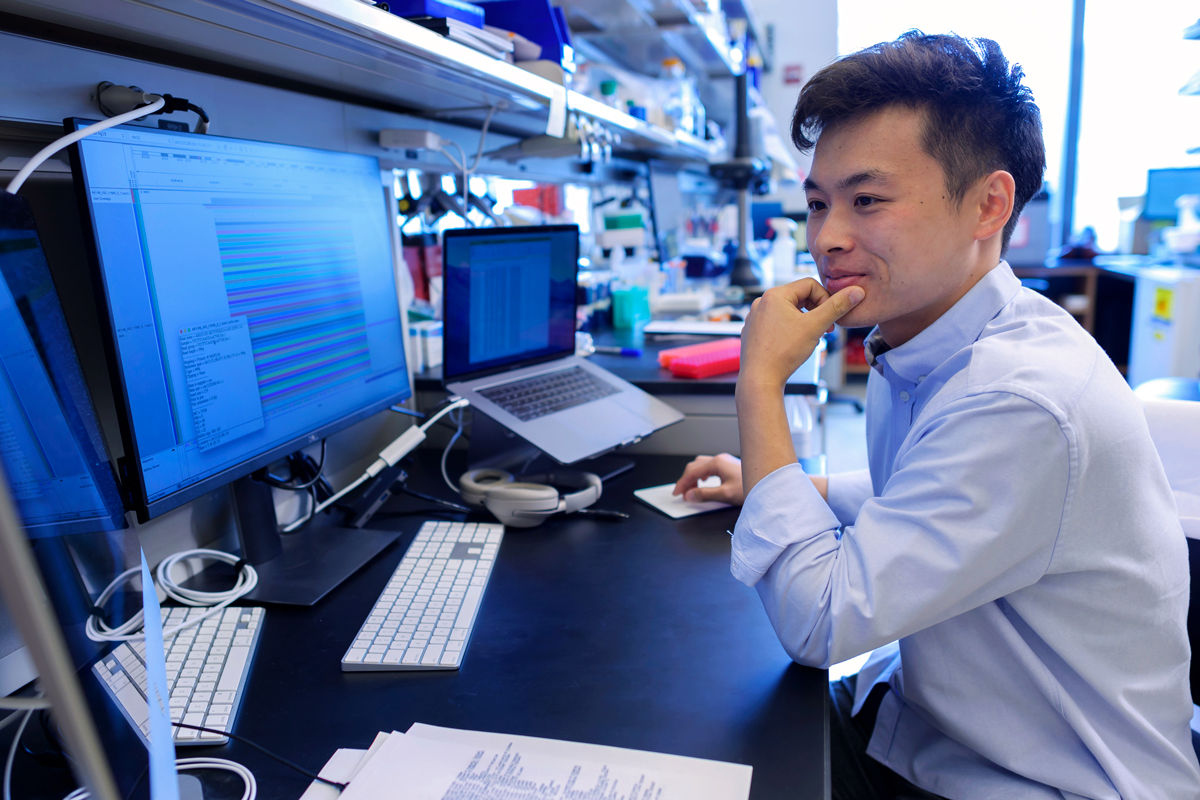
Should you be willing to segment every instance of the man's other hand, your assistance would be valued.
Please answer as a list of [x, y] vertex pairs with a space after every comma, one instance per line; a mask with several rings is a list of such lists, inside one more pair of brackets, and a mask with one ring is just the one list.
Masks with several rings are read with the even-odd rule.
[[[715, 456], [699, 456], [690, 463], [674, 487], [673, 495], [683, 495], [685, 500], [693, 502], [717, 501], [741, 506], [743, 500], [741, 463], [739, 459], [726, 453]], [[721, 485], [713, 487], [699, 487], [698, 482], [714, 476], [720, 477]]]
[[832, 328], [836, 321], [851, 310], [866, 295], [860, 286], [850, 286], [831, 296], [818, 281], [809, 278], [770, 289], [754, 302], [743, 329], [739, 386], [745, 381], [752, 384], [783, 387], [787, 380], [812, 354], [824, 333]]

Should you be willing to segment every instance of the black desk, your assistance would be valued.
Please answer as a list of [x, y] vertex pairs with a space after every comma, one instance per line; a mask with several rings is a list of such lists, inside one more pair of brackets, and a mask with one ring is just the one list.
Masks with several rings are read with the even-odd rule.
[[[754, 768], [751, 798], [828, 798], [828, 673], [792, 663], [777, 641], [755, 592], [735, 581], [729, 571], [729, 530], [737, 518], [733, 510], [674, 521], [634, 499], [632, 490], [675, 480], [687, 458], [639, 455], [636, 469], [611, 481], [597, 506], [632, 513], [625, 523], [559, 518], [532, 530], [508, 529], [461, 669], [456, 672], [342, 673], [339, 662], [423, 519], [457, 516], [424, 512], [379, 520], [406, 531], [401, 540], [312, 609], [268, 607], [259, 648], [235, 731], [316, 772], [339, 747], [367, 748], [378, 731], [405, 730], [415, 721], [444, 726], [566, 739], [750, 764]], [[180, 757], [211, 755], [237, 760], [255, 772], [262, 800], [298, 799], [309, 780], [240, 743], [222, 747], [180, 748]], [[38, 779], [32, 760], [23, 754], [16, 765], [18, 797], [61, 798], [70, 785], [64, 774]], [[421, 451], [412, 487], [445, 497], [433, 451]], [[402, 512], [424, 507], [424, 502], [408, 496], [386, 508]]]
[[[752, 798], [827, 798], [827, 672], [794, 665], [779, 645], [755, 592], [735, 581], [729, 573], [729, 536], [737, 512], [730, 511], [673, 521], [632, 498], [631, 490], [675, 479], [686, 458], [642, 456], [634, 470], [614, 480], [597, 506], [631, 512], [628, 522], [559, 519], [532, 530], [508, 529], [461, 669], [453, 673], [342, 673], [338, 663], [423, 519], [439, 514], [391, 518], [407, 535], [362, 572], [311, 611], [269, 607], [237, 731], [307, 766], [320, 767], [338, 747], [366, 748], [378, 731], [404, 730], [413, 722], [574, 740], [746, 763], [754, 767]], [[308, 781], [242, 745], [212, 750], [243, 762], [257, 774], [262, 799], [297, 798]], [[395, 509], [418, 509], [422, 501], [405, 497]], [[444, 495], [432, 480], [421, 480], [421, 488]], [[423, 453], [428, 475], [434, 461]]]

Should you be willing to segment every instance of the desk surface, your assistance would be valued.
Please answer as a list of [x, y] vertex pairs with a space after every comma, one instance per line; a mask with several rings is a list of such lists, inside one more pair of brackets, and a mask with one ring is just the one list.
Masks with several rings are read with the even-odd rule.
[[[529, 530], [508, 529], [462, 667], [457, 673], [342, 673], [338, 662], [423, 519], [443, 515], [421, 513], [387, 519], [406, 532], [399, 542], [311, 611], [269, 607], [237, 732], [309, 767], [322, 765], [338, 747], [366, 748], [378, 730], [406, 729], [412, 722], [566, 739], [746, 763], [754, 767], [752, 798], [827, 798], [827, 673], [793, 664], [778, 643], [754, 591], [736, 582], [729, 573], [729, 535], [737, 513], [729, 510], [675, 522], [633, 499], [632, 490], [675, 479], [686, 460], [678, 457], [638, 457], [638, 467], [607, 485], [598, 507], [625, 510], [633, 515], [626, 523], [563, 518]], [[257, 773], [261, 798], [297, 798], [307, 781], [237, 743], [213, 751], [243, 762]], [[408, 496], [390, 507], [403, 511], [422, 507], [422, 502]], [[432, 481], [413, 478], [413, 487], [440, 494]], [[422, 453], [421, 464], [435, 473], [431, 453]]]
[[[412, 722], [580, 741], [743, 763], [754, 766], [751, 798], [828, 798], [827, 672], [793, 664], [777, 641], [755, 592], [735, 581], [729, 573], [729, 529], [737, 521], [733, 510], [674, 521], [632, 498], [632, 490], [674, 480], [687, 460], [681, 457], [638, 456], [636, 468], [607, 484], [597, 507], [627, 511], [632, 517], [624, 523], [561, 518], [534, 529], [508, 529], [482, 604], [464, 664], [457, 672], [342, 673], [339, 661], [424, 519], [457, 516], [423, 512], [379, 519], [406, 532], [400, 541], [311, 610], [268, 606], [259, 647], [235, 732], [315, 771], [340, 747], [366, 748], [378, 731], [406, 730]], [[295, 800], [306, 789], [307, 779], [240, 743], [225, 747], [180, 749], [180, 757], [211, 755], [239, 761], [255, 772], [262, 800]], [[16, 797], [60, 799], [72, 785], [65, 772], [40, 770], [23, 753], [16, 762]], [[436, 452], [421, 450], [411, 487], [441, 496], [449, 493], [436, 474]], [[401, 512], [426, 507], [422, 500], [406, 496], [384, 508]], [[210, 795], [207, 800], [241, 796], [236, 779], [229, 777], [225, 794]], [[5, 746], [14, 725], [0, 735]]]
[[[661, 350], [709, 341], [722, 337], [700, 336], [644, 336], [639, 330], [604, 331], [593, 336], [597, 345], [636, 347], [644, 349], [642, 357], [627, 357], [614, 355], [596, 354], [589, 357], [593, 362], [648, 393], [656, 396], [684, 394], [699, 395], [733, 395], [736, 387], [737, 372], [700, 379], [678, 378], [658, 364], [658, 354]], [[419, 391], [441, 391], [442, 370], [438, 367], [414, 375], [415, 388]], [[786, 394], [816, 394], [819, 390], [816, 384], [789, 381], [785, 388]]]

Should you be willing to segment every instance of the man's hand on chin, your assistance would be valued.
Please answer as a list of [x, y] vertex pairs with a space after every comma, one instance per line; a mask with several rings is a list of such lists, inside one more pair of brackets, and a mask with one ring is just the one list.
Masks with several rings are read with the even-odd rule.
[[762, 478], [781, 467], [797, 462], [783, 404], [783, 391], [787, 380], [812, 354], [824, 333], [864, 298], [865, 292], [860, 286], [850, 286], [831, 296], [816, 280], [806, 279], [769, 290], [753, 303], [742, 332], [741, 364], [737, 383], [736, 398], [742, 459], [743, 490], [746, 496]]

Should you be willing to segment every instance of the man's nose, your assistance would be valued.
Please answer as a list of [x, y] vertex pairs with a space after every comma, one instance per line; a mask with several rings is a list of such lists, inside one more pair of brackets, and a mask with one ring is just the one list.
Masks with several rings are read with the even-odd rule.
[[[812, 239], [809, 243], [810, 251], [816, 255], [820, 255], [847, 251], [853, 248], [853, 240], [851, 234], [850, 213], [848, 209], [841, 209], [837, 207], [831, 207], [816, 228]], [[808, 231], [814, 231], [813, 226], [809, 226]]]

